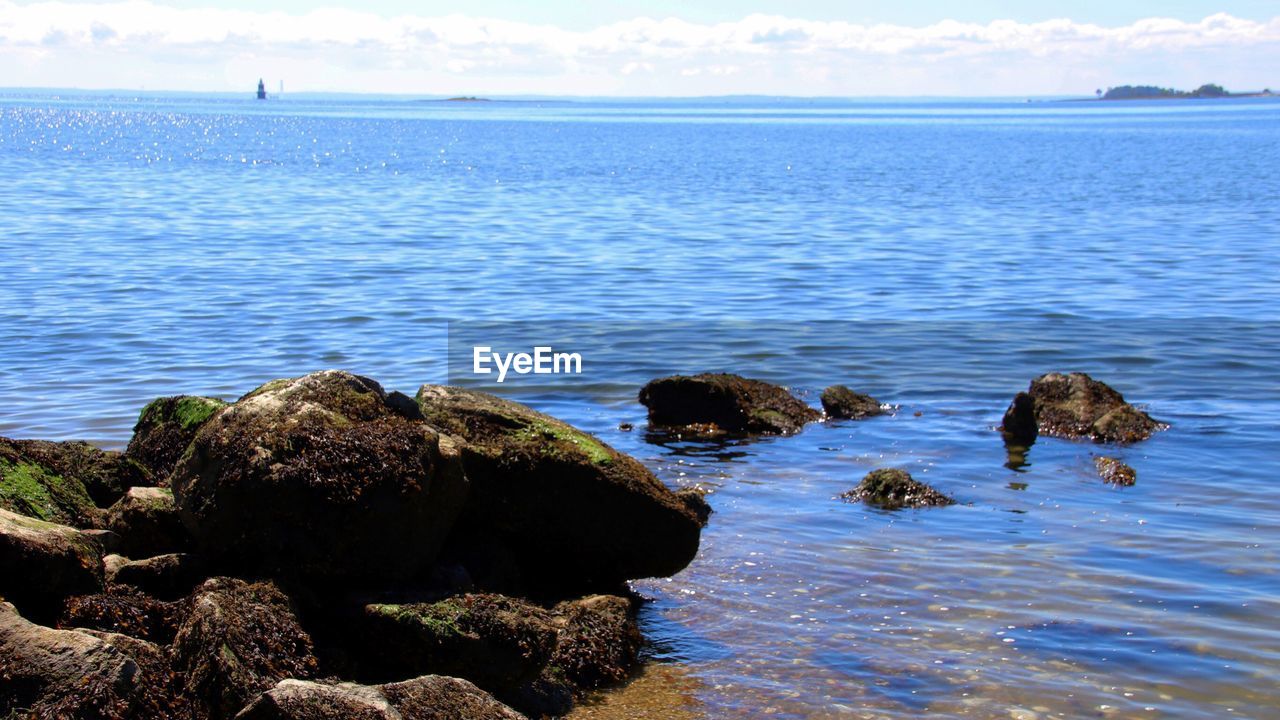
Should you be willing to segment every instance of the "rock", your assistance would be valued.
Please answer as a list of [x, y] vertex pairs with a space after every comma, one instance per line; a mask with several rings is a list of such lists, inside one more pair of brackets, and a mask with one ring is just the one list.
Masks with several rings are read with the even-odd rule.
[[1136, 482], [1136, 471], [1130, 466], [1113, 457], [1097, 456], [1094, 460], [1095, 466], [1101, 478], [1108, 483], [1119, 486], [1133, 486]]
[[30, 451], [35, 441], [16, 441], [0, 438], [0, 508], [37, 519], [75, 527], [100, 527], [101, 514], [81, 481], [64, 475]]
[[167, 651], [155, 643], [120, 634], [89, 629], [76, 630], [99, 639], [127, 655], [138, 667], [137, 689], [132, 698], [133, 713], [130, 717], [143, 718], [150, 720], [189, 720], [191, 716], [188, 699], [181, 695], [181, 681], [173, 670]]
[[198, 556], [182, 553], [173, 553], [125, 563], [107, 574], [107, 578], [110, 582], [134, 587], [156, 598], [164, 600], [174, 600], [185, 596], [208, 577], [205, 566]]
[[820, 419], [820, 413], [794, 397], [782, 387], [732, 374], [702, 374], [691, 376], [670, 376], [649, 381], [639, 392], [639, 402], [648, 408], [649, 420], [652, 425], [671, 427], [694, 427], [697, 434], [718, 430], [730, 433], [765, 434], [790, 434], [800, 431], [806, 423]]
[[1038, 423], [1036, 415], [1035, 400], [1031, 394], [1026, 392], [1020, 392], [1014, 398], [1004, 415], [1000, 429], [1007, 445], [1013, 447], [1029, 447], [1036, 441], [1038, 434]]
[[1039, 434], [1069, 438], [1090, 438], [1097, 442], [1115, 442], [1130, 443], [1149, 438], [1155, 432], [1168, 427], [1127, 403], [1119, 392], [1083, 373], [1050, 373], [1032, 380], [1028, 393], [1034, 400], [1035, 415]]
[[466, 720], [524, 720], [524, 716], [502, 704], [469, 682], [457, 678], [426, 676], [411, 680], [379, 686], [368, 686], [351, 683], [330, 684], [289, 679], [282, 681], [269, 691], [263, 694], [236, 716], [236, 720]]
[[675, 495], [686, 508], [698, 519], [700, 526], [705, 527], [713, 510], [706, 499], [707, 491], [697, 487], [686, 487], [675, 491]]
[[643, 639], [636, 623], [631, 600], [622, 597], [605, 595], [598, 595], [561, 603], [551, 610], [560, 629], [555, 649], [549, 665], [560, 670], [568, 681], [581, 690], [619, 683], [626, 679], [636, 665]]
[[898, 469], [877, 469], [867, 474], [855, 489], [845, 493], [841, 497], [851, 501], [860, 501], [887, 510], [951, 505], [955, 503], [954, 499], [921, 482], [914, 480], [908, 472]]
[[184, 694], [209, 713], [213, 720], [232, 717], [253, 698], [287, 678], [308, 679], [315, 674], [317, 665], [309, 636], [299, 626], [288, 599], [275, 585], [268, 582], [253, 584], [231, 578], [214, 578], [202, 584], [191, 597], [187, 614], [180, 624], [172, 648], [175, 670], [185, 673]]
[[[74, 494], [77, 500], [82, 490], [90, 499], [90, 505], [108, 506], [116, 501], [130, 486], [151, 484], [151, 477], [147, 471], [118, 452], [102, 450], [88, 443], [77, 441], [55, 442], [39, 440], [11, 440], [0, 437], [0, 468], [7, 464], [13, 466], [34, 465], [41, 469], [45, 475], [64, 479], [69, 486], [65, 491]], [[62, 522], [56, 518], [33, 515], [39, 519]], [[3, 507], [25, 514], [30, 514], [4, 504]], [[50, 488], [52, 494], [57, 495], [58, 489]]]
[[859, 419], [879, 415], [883, 413], [880, 403], [868, 395], [858, 393], [843, 385], [835, 385], [825, 389], [820, 398], [825, 414], [832, 419]]
[[101, 550], [96, 543], [75, 529], [38, 520], [0, 509], [0, 596], [12, 602], [31, 618], [38, 619], [56, 617], [66, 597], [96, 592], [102, 588], [103, 579]]
[[[480, 584], [516, 572], [528, 587], [564, 597], [579, 590], [612, 587], [628, 579], [668, 576], [684, 568], [696, 554], [702, 525], [694, 512], [639, 462], [565, 423], [520, 404], [484, 393], [454, 387], [423, 385], [416, 398], [429, 424], [465, 439], [464, 464], [471, 486], [470, 496], [450, 543]], [[511, 566], [490, 573], [495, 564]]]
[[220, 399], [184, 395], [156, 399], [143, 408], [133, 429], [133, 435], [125, 451], [125, 455], [150, 471], [160, 484], [165, 483], [177, 463], [202, 425], [227, 404]]
[[365, 607], [359, 633], [369, 650], [366, 666], [378, 679], [433, 674], [463, 677], [492, 692], [508, 691], [536, 678], [551, 657], [556, 644], [556, 632], [547, 611], [518, 599], [494, 594], [465, 594], [434, 603], [399, 604], [372, 604]]
[[131, 557], [146, 557], [184, 551], [190, 545], [186, 529], [178, 515], [178, 509], [173, 500], [173, 491], [168, 488], [134, 487], [106, 511], [106, 527], [120, 536], [120, 552]]
[[402, 396], [388, 395], [376, 382], [340, 371], [328, 371], [266, 384], [218, 412], [202, 426], [170, 478], [181, 519], [207, 559], [236, 571], [305, 580], [363, 580], [388, 583], [412, 576], [432, 563], [466, 496], [467, 486], [455, 443], [421, 422], [415, 406]]
[[7, 718], [74, 718], [78, 720], [122, 720], [135, 717], [166, 717], [162, 715], [143, 714], [147, 708], [147, 685], [152, 679], [130, 655], [128, 647], [87, 633], [42, 627], [23, 619], [11, 603], [0, 602], [0, 689], [0, 708]]
[[108, 530], [81, 530], [80, 532], [86, 537], [93, 541], [104, 554], [120, 552], [120, 547], [124, 540], [118, 535]]
[[104, 577], [108, 579], [112, 578], [119, 569], [132, 561], [127, 557], [113, 553], [103, 558]]
[[57, 627], [62, 628], [85, 628], [123, 635], [163, 645], [169, 645], [175, 636], [178, 611], [176, 604], [162, 601], [128, 587], [113, 587], [108, 592], [74, 597], [67, 600]]

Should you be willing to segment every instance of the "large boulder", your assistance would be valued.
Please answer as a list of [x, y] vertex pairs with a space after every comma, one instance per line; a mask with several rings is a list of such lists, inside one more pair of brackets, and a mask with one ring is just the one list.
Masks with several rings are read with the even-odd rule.
[[841, 495], [848, 501], [859, 501], [886, 510], [950, 505], [955, 503], [954, 499], [915, 479], [906, 471], [894, 468], [885, 468], [872, 471], [865, 476], [856, 488]]
[[331, 684], [290, 679], [282, 681], [269, 691], [259, 696], [237, 716], [237, 720], [397, 720], [524, 720], [524, 716], [499, 702], [473, 684], [461, 679], [431, 675], [406, 681], [377, 686], [358, 685], [353, 683]]
[[[1068, 438], [1088, 438], [1098, 442], [1130, 443], [1146, 439], [1167, 426], [1127, 403], [1121, 393], [1083, 373], [1049, 373], [1033, 380], [1027, 392], [1033, 403], [1034, 416], [1039, 434]], [[1018, 408], [1020, 398], [1016, 398], [1006, 415], [1004, 429], [1008, 435], [1012, 429], [1024, 440], [1035, 436], [1028, 431], [1017, 429], [1025, 426], [1026, 411]]]
[[821, 419], [821, 413], [791, 395], [786, 389], [763, 381], [745, 378], [734, 374], [700, 374], [692, 376], [671, 376], [652, 380], [639, 391], [639, 402], [647, 407], [650, 424], [661, 427], [686, 428], [697, 434], [713, 434], [717, 432], [755, 434], [790, 434], [800, 431], [806, 423]]
[[[87, 520], [74, 520], [83, 509], [94, 505], [107, 506], [118, 500], [130, 486], [150, 484], [151, 476], [144, 468], [118, 452], [102, 450], [86, 442], [76, 441], [12, 440], [0, 437], [0, 475], [9, 475], [4, 466], [27, 468], [29, 473], [37, 472], [54, 482], [60, 482], [67, 487], [55, 487], [48, 482], [41, 483], [52, 497], [54, 507], [70, 515], [62, 518], [31, 513], [9, 505], [1, 499], [0, 506], [51, 521], [87, 526], [94, 524]], [[86, 504], [83, 499], [85, 494], [91, 501]], [[0, 498], [4, 497], [5, 491], [0, 489]]]
[[186, 550], [189, 544], [189, 536], [181, 521], [171, 490], [167, 488], [149, 487], [136, 487], [130, 489], [124, 496], [106, 511], [105, 526], [119, 536], [118, 551], [130, 557], [147, 557]]
[[170, 478], [181, 519], [208, 559], [233, 570], [304, 579], [338, 579], [392, 582], [414, 575], [433, 561], [466, 496], [467, 486], [455, 442], [423, 423], [414, 403], [404, 395], [386, 393], [375, 381], [340, 371], [325, 371], [298, 378], [270, 382], [213, 415], [200, 429]]
[[[142, 670], [130, 653], [138, 651], [136, 646], [83, 632], [51, 629], [30, 622], [20, 616], [12, 604], [0, 601], [0, 716], [7, 718], [74, 718], [78, 720], [123, 720], [136, 717], [163, 718], [168, 715], [150, 713], [148, 684], [162, 680]], [[143, 660], [149, 668], [154, 657], [149, 655]]]
[[155, 399], [143, 408], [133, 429], [133, 435], [125, 451], [125, 455], [150, 471], [160, 483], [164, 483], [202, 425], [227, 404], [220, 399], [204, 397], [180, 395]]
[[854, 391], [843, 385], [834, 385], [825, 389], [821, 395], [820, 399], [825, 415], [831, 419], [860, 419], [880, 415], [884, 412], [879, 402], [871, 396]]
[[367, 648], [366, 667], [380, 679], [402, 678], [426, 674], [439, 674], [463, 677], [492, 692], [510, 691], [536, 678], [551, 657], [556, 645], [556, 632], [548, 612], [522, 600], [494, 594], [466, 594], [433, 603], [397, 604], [370, 604], [365, 607], [359, 633]]
[[187, 614], [180, 624], [172, 647], [175, 669], [186, 674], [184, 694], [206, 711], [212, 720], [232, 717], [252, 699], [285, 678], [311, 678], [318, 669], [310, 638], [300, 626], [288, 598], [274, 585], [266, 582], [253, 584], [231, 578], [214, 578], [201, 585], [191, 597]]
[[453, 552], [461, 555], [479, 584], [493, 586], [482, 566], [509, 565], [498, 574], [519, 574], [526, 587], [564, 596], [575, 590], [614, 586], [628, 579], [668, 576], [684, 568], [696, 555], [702, 526], [696, 513], [639, 462], [568, 424], [520, 404], [484, 393], [454, 387], [423, 385], [416, 399], [429, 424], [465, 439], [464, 463], [471, 486], [470, 496], [450, 544]]
[[102, 554], [98, 545], [79, 531], [71, 528], [38, 520], [0, 509], [0, 596], [14, 603], [28, 616], [38, 619], [57, 617], [65, 597], [96, 592], [101, 589], [103, 583]]
[[107, 582], [136, 588], [158, 599], [175, 600], [185, 596], [208, 577], [204, 563], [198, 556], [182, 553], [172, 553], [139, 560], [131, 560], [113, 569], [108, 569]]

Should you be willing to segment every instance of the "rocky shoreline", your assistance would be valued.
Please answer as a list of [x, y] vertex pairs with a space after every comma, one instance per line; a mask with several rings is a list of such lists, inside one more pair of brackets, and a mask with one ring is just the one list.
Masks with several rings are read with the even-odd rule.
[[[85, 443], [0, 439], [0, 717], [119, 719], [505, 718], [561, 716], [589, 691], [624, 682], [635, 670], [643, 643], [628, 580], [675, 575], [692, 561], [712, 509], [699, 491], [669, 489], [640, 463], [585, 432], [518, 403], [458, 387], [426, 385], [412, 398], [340, 370], [269, 382], [233, 402], [185, 396], [158, 399], [144, 408], [125, 452], [103, 451]], [[704, 440], [795, 434], [812, 422], [861, 422], [893, 409], [841, 385], [826, 389], [820, 412], [776, 385], [731, 374], [657, 378], [639, 391], [653, 430]], [[1135, 443], [1166, 427], [1087, 375], [1050, 373], [1015, 397], [1000, 428], [1013, 463], [1042, 435], [1109, 443]], [[957, 501], [897, 469], [881, 467], [841, 497], [887, 510], [952, 504]], [[1135, 472], [1114, 458], [1098, 457], [1099, 474], [1114, 485], [1133, 484]]]

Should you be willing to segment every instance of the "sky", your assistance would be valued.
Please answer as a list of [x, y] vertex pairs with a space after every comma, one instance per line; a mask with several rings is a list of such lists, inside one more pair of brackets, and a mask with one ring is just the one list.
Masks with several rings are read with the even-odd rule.
[[1237, 91], [1280, 88], [1280, 2], [1248, 0], [1078, 0], [1074, 2], [999, 1], [731, 0], [569, 1], [457, 0], [69, 0], [65, 2], [0, 1], [0, 87], [22, 87], [239, 92], [253, 90], [261, 76], [272, 91], [353, 92], [492, 96], [515, 95], [679, 96], [754, 94], [805, 96], [1015, 96], [1082, 95], [1120, 84], [1151, 84], [1189, 89], [1211, 81]]

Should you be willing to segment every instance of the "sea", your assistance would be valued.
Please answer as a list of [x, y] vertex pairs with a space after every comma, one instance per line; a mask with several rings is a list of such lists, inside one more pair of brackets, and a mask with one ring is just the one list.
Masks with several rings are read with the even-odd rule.
[[[0, 435], [126, 446], [139, 409], [155, 396], [198, 393], [232, 400], [270, 379], [341, 367], [411, 395], [421, 384], [452, 382], [501, 393], [570, 422], [640, 460], [670, 487], [702, 487], [713, 510], [696, 560], [674, 578], [638, 580], [646, 663], [630, 684], [589, 699], [574, 718], [1275, 718], [1280, 710], [1280, 99], [1133, 101], [722, 98], [665, 100], [551, 99], [446, 102], [404, 97], [210, 96], [0, 90]], [[781, 384], [815, 407], [823, 387], [838, 383], [875, 396], [890, 412], [864, 421], [814, 423], [796, 436], [699, 442], [650, 429], [636, 393], [649, 378], [692, 372], [732, 372]], [[1127, 447], [1041, 437], [1021, 463], [1010, 461], [996, 428], [1012, 396], [1046, 371], [1082, 371], [1108, 383], [1170, 428]], [[840, 499], [872, 468], [899, 467], [957, 499], [956, 506], [888, 512]], [[580, 373], [476, 373], [475, 347], [516, 354], [544, 346], [581, 357]], [[1108, 486], [1093, 469], [1097, 455], [1116, 456], [1137, 471], [1133, 487]]]

